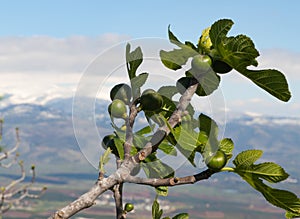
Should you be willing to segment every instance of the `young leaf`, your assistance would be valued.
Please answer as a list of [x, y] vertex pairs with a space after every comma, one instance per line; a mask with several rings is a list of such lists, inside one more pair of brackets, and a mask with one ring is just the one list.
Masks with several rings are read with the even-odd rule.
[[186, 213], [182, 213], [178, 214], [171, 219], [188, 219], [189, 217], [190, 216]]
[[110, 157], [109, 157], [111, 153], [112, 152], [110, 148], [106, 148], [108, 149], [100, 156], [99, 167], [100, 172], [105, 173], [104, 167], [105, 163], [106, 165], [110, 159]]
[[245, 169], [246, 169], [252, 166], [256, 160], [257, 160], [262, 156], [263, 152], [260, 150], [247, 150], [238, 154], [236, 157], [233, 161], [233, 162], [236, 167], [236, 168]]
[[300, 213], [297, 213], [297, 214], [287, 211], [285, 216], [286, 216], [287, 219], [299, 218], [300, 217]]
[[161, 219], [162, 213], [163, 215], [163, 211], [164, 210], [160, 209], [160, 206], [157, 200], [157, 196], [153, 202], [152, 207], [152, 218], [155, 219]]
[[143, 55], [142, 51], [140, 47], [137, 47], [134, 51], [130, 52], [130, 44], [128, 43], [126, 47], [126, 62], [128, 74], [130, 79], [134, 79], [132, 78], [136, 77], [136, 72], [141, 63], [142, 63], [143, 59]]
[[209, 53], [210, 49], [211, 49], [212, 43], [209, 35], [210, 29], [210, 27], [205, 29], [202, 32], [202, 34], [200, 38], [199, 37], [198, 45], [197, 45], [199, 49], [201, 49], [208, 53]]
[[221, 149], [225, 154], [229, 155], [230, 153], [231, 155], [234, 148], [234, 144], [232, 140], [232, 139], [229, 138], [225, 138], [221, 140], [219, 144], [220, 151]]
[[168, 187], [166, 186], [157, 186], [159, 187], [155, 187], [156, 193], [157, 195], [162, 196], [167, 196], [168, 194]]

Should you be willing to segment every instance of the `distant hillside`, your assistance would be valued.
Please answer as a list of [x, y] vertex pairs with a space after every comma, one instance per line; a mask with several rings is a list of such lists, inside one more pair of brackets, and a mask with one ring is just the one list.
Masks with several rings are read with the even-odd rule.
[[[58, 172], [64, 169], [58, 169], [54, 166], [64, 166], [65, 170], [78, 165], [80, 169], [88, 168], [89, 164], [81, 152], [74, 134], [72, 115], [72, 98], [57, 98], [50, 101], [43, 105], [33, 104], [8, 104], [0, 109], [0, 116], [5, 118], [4, 135], [4, 142], [8, 145], [14, 143], [14, 136], [13, 132], [15, 127], [19, 127], [21, 131], [21, 138], [22, 142], [20, 150], [21, 154], [25, 161], [29, 160], [40, 165], [43, 170], [52, 172], [54, 167]], [[267, 117], [239, 114], [228, 119], [226, 124], [224, 137], [232, 138], [235, 143], [235, 153], [248, 149], [254, 148], [266, 150], [264, 159], [278, 162], [294, 175], [300, 179], [300, 174], [297, 169], [300, 164], [299, 156], [300, 156], [299, 144], [300, 140], [300, 118]], [[100, 134], [98, 139], [90, 138], [90, 130], [85, 129], [86, 118], [82, 115], [82, 121], [80, 121], [80, 116], [76, 118], [82, 124], [81, 137], [86, 139], [86, 150], [93, 154], [97, 159], [100, 155], [100, 137], [112, 131], [107, 111], [108, 102], [104, 101], [95, 101], [95, 125], [98, 129]]]

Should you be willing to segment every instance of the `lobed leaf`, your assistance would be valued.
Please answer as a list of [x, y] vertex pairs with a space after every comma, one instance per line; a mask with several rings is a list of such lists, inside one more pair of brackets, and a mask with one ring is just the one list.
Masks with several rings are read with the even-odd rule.
[[233, 159], [233, 163], [236, 167], [237, 168], [242, 169], [246, 169], [252, 166], [256, 160], [257, 160], [262, 156], [263, 152], [264, 151], [258, 150], [247, 150], [238, 154], [234, 160]]
[[199, 133], [196, 132], [192, 127], [192, 123], [183, 123], [183, 124], [173, 129], [172, 134], [174, 137], [176, 141], [176, 147], [190, 162], [194, 167], [195, 165], [194, 160], [196, 151], [200, 151], [199, 147], [200, 147], [204, 145], [205, 147], [206, 142], [200, 142], [201, 138], [199, 138]]
[[265, 162], [267, 163], [256, 164], [258, 165], [253, 165], [244, 169], [240, 167], [235, 171], [241, 173], [245, 173], [250, 174], [258, 178], [260, 178], [272, 183], [277, 183], [284, 180], [288, 178], [289, 175], [285, 172], [283, 168], [277, 164], [272, 162]]
[[194, 47], [189, 43], [186, 45], [179, 41], [177, 37], [172, 33], [169, 25], [168, 32], [170, 42], [181, 48], [179, 49], [175, 49], [171, 51], [167, 51], [161, 50], [160, 53], [160, 57], [163, 64], [168, 68], [173, 70], [177, 70], [183, 67], [181, 66], [185, 64], [189, 58], [194, 56], [198, 54], [198, 52], [192, 48]]
[[159, 159], [157, 158], [155, 154], [150, 154], [142, 163], [142, 167], [145, 173], [148, 178], [161, 178], [172, 177], [174, 176], [174, 172], [173, 168], [168, 165], [164, 163]]
[[212, 44], [214, 47], [219, 45], [226, 36], [229, 31], [234, 23], [233, 22], [232, 20], [228, 19], [222, 19], [220, 20], [219, 20], [212, 25], [209, 34], [210, 39], [212, 43]]
[[142, 73], [137, 76], [133, 77], [130, 81], [132, 89], [133, 98], [135, 99], [139, 97], [140, 95], [140, 88], [144, 85], [148, 78], [149, 74], [150, 73]]
[[285, 77], [280, 71], [273, 69], [257, 70], [241, 69], [240, 72], [241, 73], [252, 81], [257, 85], [272, 95], [280, 100], [287, 102], [291, 97], [291, 93], [290, 93], [287, 81]]
[[257, 51], [253, 42], [250, 38], [244, 35], [240, 35], [228, 37], [226, 36], [228, 32], [233, 24], [232, 20], [224, 19], [216, 22], [212, 25], [209, 34], [213, 47], [217, 52], [218, 59], [226, 63], [243, 75], [250, 79], [257, 85], [272, 95], [280, 100], [284, 101], [288, 101], [291, 97], [287, 82], [285, 76], [279, 71], [271, 69], [257, 70], [250, 70], [246, 68], [251, 65], [256, 66], [258, 65], [256, 59], [259, 55], [259, 52]]
[[196, 93], [199, 96], [207, 96], [214, 92], [217, 88], [218, 89], [220, 82], [221, 79], [219, 75], [217, 75], [210, 67], [209, 69], [206, 73], [199, 76], [198, 74], [197, 76], [197, 68], [196, 70], [192, 68], [186, 72], [186, 76], [189, 77], [193, 77], [197, 79], [198, 83], [198, 87]]
[[128, 74], [130, 79], [134, 79], [132, 78], [136, 77], [136, 72], [138, 68], [141, 64], [143, 60], [143, 55], [142, 51], [140, 47], [138, 47], [134, 50], [131, 53], [130, 48], [131, 47], [129, 43], [128, 43], [126, 47], [126, 63]]
[[246, 173], [247, 174], [242, 174], [243, 179], [247, 181], [253, 188], [262, 193], [262, 194], [268, 202], [276, 206], [294, 214], [300, 214], [300, 200], [295, 194], [288, 191], [283, 190], [275, 189], [266, 185], [262, 181], [252, 174]]
[[183, 46], [179, 49], [174, 49], [171, 51], [167, 51], [161, 50], [160, 53], [160, 58], [163, 64], [168, 68], [173, 70], [177, 70], [182, 68], [182, 65], [185, 65], [188, 59], [198, 54], [196, 51], [187, 46], [183, 44]]

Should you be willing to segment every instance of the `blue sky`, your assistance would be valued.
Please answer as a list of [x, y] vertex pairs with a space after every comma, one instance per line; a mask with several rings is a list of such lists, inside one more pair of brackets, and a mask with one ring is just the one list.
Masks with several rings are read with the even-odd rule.
[[299, 24], [299, 14], [300, 2], [295, 0], [287, 1], [278, 0], [266, 1], [257, 0], [251, 1], [240, 1], [236, 0], [224, 1], [214, 1], [214, 3], [205, 3], [208, 1], [160, 1], [156, 0], [152, 1], [103, 1], [91, 0], [87, 1], [79, 0], [62, 0], [45, 1], [29, 0], [25, 1], [12, 0], [8, 1], [1, 1], [0, 14], [0, 36], [13, 36], [47, 35], [57, 37], [64, 37], [72, 35], [85, 35], [94, 36], [106, 33], [112, 33], [125, 34], [135, 37], [166, 37], [166, 30], [168, 25], [171, 24], [181, 38], [193, 40], [197, 38], [201, 32], [202, 28], [208, 26], [217, 19], [226, 17], [234, 20], [236, 24], [232, 32], [245, 33], [250, 36], [254, 37], [258, 47], [263, 49], [276, 47], [285, 48], [300, 52], [300, 46], [297, 42], [300, 31]]
[[[299, 14], [300, 2], [295, 0], [285, 1], [274, 0], [270, 1], [255, 0], [247, 1], [230, 0], [226, 1], [216, 0], [211, 3], [207, 1], [134, 1], [123, 1], [69, 0], [35, 1], [31, 0], [23, 1], [12, 0], [8, 1], [0, 1], [0, 40], [4, 45], [0, 46], [2, 55], [11, 54], [6, 56], [7, 63], [0, 62], [0, 76], [10, 71], [14, 72], [19, 71], [19, 77], [24, 77], [26, 71], [38, 68], [42, 71], [49, 65], [54, 66], [61, 72], [66, 71], [81, 71], [88, 62], [110, 43], [114, 43], [131, 38], [158, 37], [167, 38], [167, 28], [169, 24], [179, 39], [196, 42], [203, 28], [210, 26], [213, 22], [221, 18], [231, 18], [235, 23], [230, 34], [245, 34], [251, 37], [261, 54], [266, 58], [262, 60], [263, 66], [278, 68], [286, 72], [294, 96], [289, 106], [295, 110], [286, 114], [295, 114], [300, 107], [300, 89], [298, 85], [300, 78], [296, 71], [300, 69], [300, 46], [299, 42], [300, 30]], [[232, 76], [225, 76], [232, 81], [223, 84], [223, 92], [227, 99], [236, 103], [231, 108], [235, 106], [245, 110], [243, 98], [249, 98], [255, 103], [264, 103], [257, 107], [247, 105], [250, 111], [258, 111], [258, 113], [284, 114], [285, 105], [279, 103], [278, 107], [268, 105], [275, 100], [253, 86], [240, 83], [240, 78], [236, 79]], [[60, 66], [70, 64], [72, 59], [82, 61], [82, 66], [64, 66], [59, 70]], [[80, 52], [80, 59], [68, 55]], [[35, 52], [31, 59], [30, 53], [31, 49]], [[37, 56], [43, 52], [44, 56]], [[244, 89], [242, 96], [240, 89]], [[116, 39], [110, 41], [106, 38]], [[20, 78], [20, 88], [22, 80]]]

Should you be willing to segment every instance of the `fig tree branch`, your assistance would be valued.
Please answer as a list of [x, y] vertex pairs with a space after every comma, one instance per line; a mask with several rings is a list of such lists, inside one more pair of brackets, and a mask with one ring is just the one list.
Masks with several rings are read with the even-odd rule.
[[[113, 186], [122, 182], [129, 176], [131, 171], [139, 162], [143, 160], [153, 152], [156, 151], [157, 148], [166, 135], [170, 133], [170, 131], [167, 125], [165, 125], [156, 132], [153, 137], [137, 155], [129, 157], [127, 160], [126, 158], [120, 167], [117, 171], [106, 178], [98, 178], [98, 180], [90, 190], [82, 195], [77, 199], [71, 203], [54, 213], [54, 215], [50, 216], [49, 219], [64, 219], [69, 218], [84, 209], [90, 207], [95, 204], [95, 200], [102, 194]], [[180, 120], [182, 115], [185, 111], [190, 102], [192, 97], [197, 89], [198, 84], [196, 83], [189, 87], [181, 97], [178, 105], [176, 109], [173, 113], [168, 122], [171, 128], [175, 127], [175, 126]]]
[[212, 176], [215, 172], [209, 169], [194, 175], [182, 177], [163, 178], [144, 178], [132, 176], [128, 176], [125, 180], [125, 182], [131, 183], [144, 185], [148, 185], [153, 187], [164, 186], [169, 186], [169, 187], [188, 184], [193, 184], [199, 181], [208, 179], [208, 178]]
[[198, 84], [199, 83], [195, 83], [188, 87], [181, 97], [180, 98], [179, 102], [176, 109], [171, 116], [168, 121], [168, 125], [165, 125], [160, 128], [153, 136], [151, 140], [146, 144], [144, 148], [135, 155], [134, 158], [137, 163], [143, 160], [152, 153], [156, 151], [159, 145], [170, 132], [170, 131], [169, 127], [174, 128], [179, 121], [180, 121], [182, 116], [184, 113], [190, 102], [192, 97], [196, 91]]

